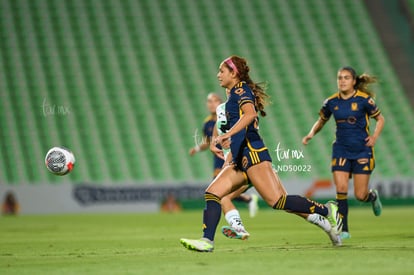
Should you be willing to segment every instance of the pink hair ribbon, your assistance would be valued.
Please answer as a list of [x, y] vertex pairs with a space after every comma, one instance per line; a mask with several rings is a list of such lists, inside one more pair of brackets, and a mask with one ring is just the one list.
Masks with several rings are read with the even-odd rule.
[[237, 68], [230, 57], [224, 60], [224, 62], [234, 71], [238, 74], [239, 72]]

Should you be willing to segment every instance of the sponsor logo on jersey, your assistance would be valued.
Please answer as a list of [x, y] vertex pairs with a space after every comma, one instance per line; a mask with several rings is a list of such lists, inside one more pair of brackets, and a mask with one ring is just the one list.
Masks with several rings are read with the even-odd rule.
[[246, 156], [245, 155], [242, 159], [242, 166], [245, 170], [247, 168], [248, 164], [248, 160]]
[[349, 118], [348, 116], [347, 122], [351, 124], [355, 124], [357, 120], [354, 116], [350, 116]]

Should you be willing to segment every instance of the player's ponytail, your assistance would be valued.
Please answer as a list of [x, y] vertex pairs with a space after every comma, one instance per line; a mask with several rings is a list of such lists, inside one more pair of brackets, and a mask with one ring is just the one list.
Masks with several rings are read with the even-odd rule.
[[245, 80], [246, 82], [252, 90], [255, 96], [255, 104], [256, 108], [262, 117], [266, 117], [265, 107], [268, 103], [268, 99], [269, 97], [267, 93], [265, 91], [266, 87], [266, 83], [254, 83], [250, 78], [247, 80]]
[[267, 105], [269, 96], [265, 91], [266, 87], [266, 83], [256, 83], [252, 81], [249, 75], [249, 71], [250, 69], [245, 59], [234, 55], [229, 58], [225, 62], [228, 66], [231, 71], [236, 71], [241, 81], [245, 81], [252, 90], [255, 96], [255, 107], [262, 117], [266, 116], [265, 107]]
[[375, 93], [369, 88], [369, 84], [378, 82], [377, 81], [377, 79], [375, 76], [371, 76], [365, 73], [361, 74], [362, 75], [357, 76], [356, 81], [355, 88], [359, 90], [364, 93], [368, 94], [370, 97], [375, 98]]
[[375, 97], [375, 93], [369, 88], [369, 84], [377, 82], [377, 78], [375, 76], [371, 76], [365, 73], [361, 74], [362, 75], [357, 75], [356, 71], [351, 67], [350, 66], [346, 66], [339, 69], [339, 71], [341, 71], [345, 70], [351, 73], [352, 76], [356, 81], [354, 88], [368, 95], [373, 98]]

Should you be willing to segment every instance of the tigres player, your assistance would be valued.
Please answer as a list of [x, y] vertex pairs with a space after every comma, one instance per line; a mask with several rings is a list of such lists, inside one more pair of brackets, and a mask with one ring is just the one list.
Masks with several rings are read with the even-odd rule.
[[[244, 227], [239, 211], [236, 208], [232, 201], [235, 200], [243, 202], [248, 204], [249, 213], [252, 218], [257, 214], [258, 208], [258, 197], [254, 194], [243, 194], [249, 188], [246, 184], [230, 194], [222, 198], [222, 210], [229, 227], [225, 227], [221, 230], [227, 237], [244, 240], [248, 238], [250, 235]], [[225, 111], [225, 103], [223, 103], [221, 97], [215, 93], [209, 93], [207, 97], [206, 105], [210, 114], [205, 118], [203, 126], [203, 136], [202, 143], [190, 149], [189, 153], [192, 156], [198, 152], [203, 151], [209, 148], [213, 151], [216, 150], [221, 150], [220, 145], [213, 144], [211, 141], [214, 136], [217, 136], [217, 132], [223, 133], [218, 128], [224, 128], [226, 122]], [[213, 178], [217, 176], [223, 167], [225, 155], [221, 154], [213, 154], [213, 165], [214, 169], [213, 174]], [[235, 229], [230, 231], [228, 228]], [[226, 152], [230, 150], [222, 150]]]
[[[336, 139], [333, 144], [331, 169], [333, 173], [333, 179], [336, 186], [336, 194], [339, 211], [343, 220], [343, 230], [341, 234], [341, 239], [346, 239], [350, 238], [348, 223], [348, 205], [347, 196], [349, 179], [353, 176], [354, 186], [354, 193], [357, 200], [371, 203], [375, 216], [379, 216], [382, 210], [382, 206], [377, 190], [369, 190], [369, 182], [370, 176], [375, 167], [374, 148], [376, 141], [380, 135], [384, 125], [384, 118], [373, 99], [373, 95], [368, 87], [370, 83], [376, 82], [376, 78], [366, 74], [358, 75], [352, 67], [341, 67], [337, 74], [337, 80], [338, 92], [326, 99], [319, 113], [320, 117], [313, 126], [308, 135], [305, 136], [302, 141], [305, 145], [320, 131], [333, 114], [336, 124]], [[369, 129], [369, 119], [372, 118], [376, 120], [376, 128], [371, 136]]]
[[[221, 207], [229, 226], [222, 226], [221, 231], [227, 238], [239, 239], [243, 240], [247, 239], [250, 235], [245, 228], [239, 212], [231, 201], [244, 196], [250, 196], [243, 193], [253, 186], [246, 178], [245, 184], [240, 187], [240, 188], [225, 196], [221, 200]], [[216, 126], [213, 132], [212, 139], [215, 139], [218, 135], [222, 135], [229, 130], [229, 125], [227, 122], [227, 116], [225, 108], [226, 103], [221, 103], [216, 110], [217, 117]], [[337, 242], [336, 236], [331, 236], [331, 226], [325, 218], [318, 214], [309, 214], [297, 213], [309, 222], [316, 225], [328, 233], [329, 236], [332, 237], [334, 242]], [[211, 151], [218, 155], [223, 155], [225, 162], [224, 166], [228, 165], [231, 161], [229, 156], [230, 152], [229, 144], [232, 142], [229, 139], [227, 144], [222, 147], [222, 151], [212, 144], [210, 146]], [[257, 195], [250, 195], [255, 203], [257, 212]], [[226, 88], [226, 96], [229, 97], [230, 90]], [[250, 214], [252, 210], [250, 206], [252, 204], [250, 201], [249, 206]], [[277, 173], [275, 169], [273, 173]]]
[[329, 202], [325, 205], [318, 203], [297, 195], [288, 195], [273, 169], [270, 155], [258, 132], [258, 113], [265, 117], [264, 107], [267, 94], [260, 85], [252, 81], [249, 75], [249, 68], [245, 59], [237, 56], [231, 56], [220, 64], [217, 76], [221, 86], [230, 90], [229, 98], [226, 103], [226, 111], [229, 129], [226, 133], [216, 138], [216, 144], [231, 139], [230, 150], [231, 163], [223, 169], [206, 190], [205, 194], [206, 206], [203, 213], [203, 238], [195, 240], [182, 238], [181, 242], [187, 249], [204, 252], [212, 252], [214, 248], [214, 240], [215, 232], [221, 216], [221, 198], [237, 189], [244, 184], [247, 177], [267, 204], [275, 209], [285, 210], [289, 212], [313, 214], [317, 213], [327, 218], [331, 224], [332, 232], [339, 236], [341, 228], [341, 220], [338, 214], [336, 204]]

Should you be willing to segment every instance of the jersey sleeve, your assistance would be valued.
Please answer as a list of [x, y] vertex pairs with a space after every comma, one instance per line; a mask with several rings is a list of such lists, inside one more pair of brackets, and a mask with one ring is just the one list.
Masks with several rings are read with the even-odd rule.
[[376, 104], [373, 98], [369, 97], [368, 97], [365, 105], [366, 105], [365, 107], [369, 116], [369, 117], [374, 118], [380, 114], [381, 112], [377, 105]]
[[328, 121], [332, 113], [329, 107], [329, 99], [326, 99], [323, 103], [323, 104], [319, 112], [319, 115], [322, 120], [327, 121]]
[[241, 87], [237, 88], [234, 92], [234, 94], [237, 100], [239, 108], [241, 108], [244, 104], [249, 103], [255, 104], [254, 103], [255, 100], [253, 94], [249, 89], [248, 91], [244, 85]]

